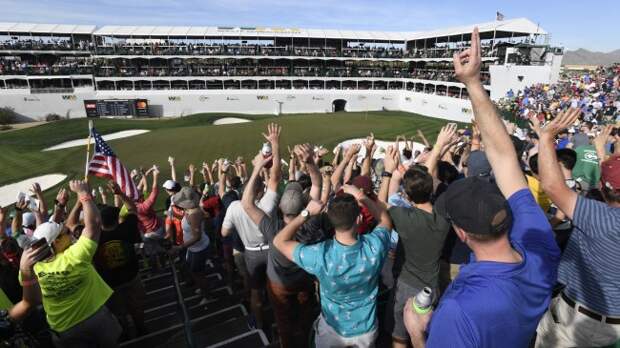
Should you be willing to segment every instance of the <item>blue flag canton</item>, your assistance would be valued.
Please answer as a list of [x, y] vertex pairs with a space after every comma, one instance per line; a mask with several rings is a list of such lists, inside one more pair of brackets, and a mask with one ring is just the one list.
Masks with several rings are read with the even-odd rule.
[[102, 154], [106, 156], [115, 156], [114, 152], [112, 150], [109, 145], [105, 142], [100, 134], [94, 129], [92, 131], [93, 136], [95, 139], [95, 151]]

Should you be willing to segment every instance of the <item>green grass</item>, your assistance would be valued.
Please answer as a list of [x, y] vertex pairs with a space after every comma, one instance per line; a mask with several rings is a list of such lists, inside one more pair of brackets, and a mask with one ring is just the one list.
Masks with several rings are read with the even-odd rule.
[[[254, 116], [226, 114], [200, 114], [182, 118], [154, 120], [127, 120], [103, 119], [95, 121], [95, 126], [101, 134], [105, 134], [130, 129], [150, 129], [149, 133], [128, 138], [109, 141], [110, 146], [128, 168], [147, 167], [157, 163], [162, 170], [161, 179], [170, 177], [167, 158], [170, 154], [176, 158], [178, 175], [182, 178], [184, 170], [190, 162], [199, 165], [205, 160], [212, 161], [217, 158], [243, 156], [249, 161], [259, 149], [264, 139], [261, 134], [269, 122], [278, 122], [283, 128], [281, 139], [284, 149], [289, 145], [306, 142], [332, 147], [341, 141], [352, 138], [365, 136], [372, 131], [378, 139], [391, 140], [398, 134], [413, 135], [420, 128], [432, 142], [439, 129], [447, 121], [401, 112], [363, 112], [358, 113], [314, 114], [299, 114], [274, 117], [262, 115]], [[68, 179], [83, 176], [85, 156], [85, 146], [46, 152], [40, 150], [65, 141], [87, 137], [87, 118], [54, 122], [21, 130], [0, 133], [0, 186], [31, 177], [52, 173], [63, 173], [68, 175]], [[216, 118], [235, 116], [253, 119], [251, 123], [215, 126], [211, 124]], [[53, 190], [49, 190], [45, 196], [51, 196]]]

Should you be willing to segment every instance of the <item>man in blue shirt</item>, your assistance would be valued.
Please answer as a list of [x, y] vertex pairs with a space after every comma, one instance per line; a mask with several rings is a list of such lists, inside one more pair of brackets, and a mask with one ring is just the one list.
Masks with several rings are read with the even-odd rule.
[[553, 300], [548, 311], [540, 322], [536, 347], [586, 347], [611, 345], [620, 339], [620, 262], [620, 162], [620, 156], [615, 154], [601, 164], [601, 190], [604, 202], [597, 201], [579, 195], [564, 184], [563, 177], [553, 146], [553, 140], [560, 131], [574, 123], [580, 115], [579, 109], [573, 109], [559, 115], [543, 129], [539, 131], [539, 170], [542, 186], [551, 200], [572, 222], [574, 227], [561, 260], [558, 273], [559, 281], [566, 286], [560, 295]]
[[[315, 275], [320, 282], [321, 308], [322, 313], [315, 325], [316, 332], [315, 343], [317, 347], [373, 347], [377, 334], [376, 304], [379, 276], [390, 245], [390, 232], [392, 224], [385, 207], [368, 198], [362, 191], [351, 185], [344, 185], [344, 194], [336, 196], [329, 204], [327, 214], [335, 230], [335, 238], [317, 244], [305, 245], [294, 240], [295, 233], [310, 216], [319, 214], [322, 210], [321, 202], [315, 200], [311, 201], [301, 214], [290, 222], [275, 236], [273, 243], [280, 252], [309, 273]], [[356, 232], [357, 224], [361, 221], [360, 204], [365, 205], [379, 224], [371, 233], [360, 235]]]
[[462, 267], [458, 276], [447, 289], [433, 314], [418, 314], [412, 310], [412, 300], [408, 301], [404, 311], [405, 323], [414, 347], [527, 347], [534, 335], [538, 322], [547, 309], [556, 280], [560, 251], [555, 242], [551, 228], [544, 214], [529, 191], [513, 145], [504, 125], [479, 79], [481, 61], [479, 32], [475, 27], [472, 37], [472, 48], [454, 56], [455, 74], [467, 87], [477, 123], [484, 141], [486, 154], [493, 171], [497, 185], [476, 177], [468, 178], [452, 183], [446, 192], [436, 202], [435, 209], [450, 221], [460, 240], [466, 243], [473, 251], [472, 262]]

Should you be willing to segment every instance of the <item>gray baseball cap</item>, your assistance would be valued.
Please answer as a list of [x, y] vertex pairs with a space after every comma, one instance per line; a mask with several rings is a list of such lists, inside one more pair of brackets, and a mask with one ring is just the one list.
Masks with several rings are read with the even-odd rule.
[[307, 204], [307, 200], [304, 195], [302, 186], [296, 182], [292, 182], [287, 185], [283, 194], [280, 200], [279, 207], [284, 215], [298, 215], [304, 208]]

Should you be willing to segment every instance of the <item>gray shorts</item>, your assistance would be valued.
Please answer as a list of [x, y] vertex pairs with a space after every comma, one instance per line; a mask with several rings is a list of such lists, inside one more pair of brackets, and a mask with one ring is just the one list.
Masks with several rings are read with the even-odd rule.
[[246, 249], [243, 254], [245, 260], [249, 283], [251, 289], [264, 289], [266, 284], [266, 274], [267, 262], [269, 250], [267, 249], [260, 251], [251, 251]]
[[[389, 333], [391, 332], [392, 337], [407, 342], [409, 341], [409, 336], [405, 327], [403, 319], [404, 307], [408, 299], [417, 295], [421, 290], [408, 285], [398, 279], [392, 291], [392, 295], [386, 311], [386, 327]], [[433, 291], [433, 297], [436, 296], [437, 291]]]
[[357, 336], [347, 337], [342, 336], [335, 331], [332, 327], [328, 325], [321, 314], [316, 320], [314, 324], [315, 336], [315, 347], [327, 347], [331, 348], [340, 347], [371, 348], [375, 348], [375, 342], [378, 336], [378, 331], [376, 328], [369, 332]]

